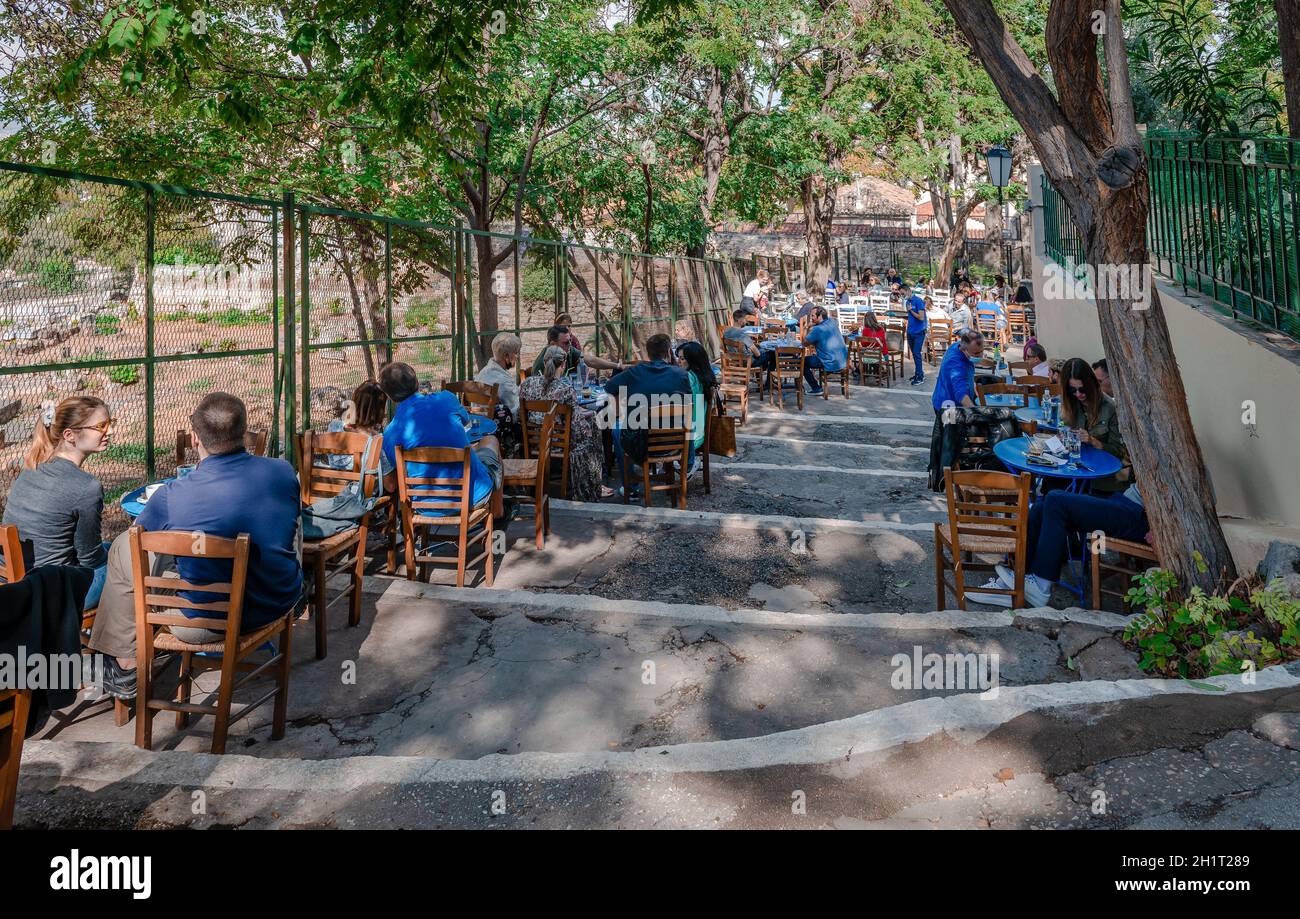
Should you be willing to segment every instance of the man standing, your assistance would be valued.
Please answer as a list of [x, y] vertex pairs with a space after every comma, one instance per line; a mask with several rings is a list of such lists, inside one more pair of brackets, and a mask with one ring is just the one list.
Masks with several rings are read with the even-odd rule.
[[907, 333], [908, 342], [915, 364], [915, 372], [909, 383], [914, 386], [924, 382], [924, 373], [922, 363], [922, 354], [927, 336], [928, 326], [925, 303], [921, 297], [912, 293], [910, 286], [904, 285], [901, 290], [902, 299], [908, 314]]
[[740, 309], [751, 315], [758, 315], [757, 301], [762, 294], [770, 288], [769, 273], [764, 269], [760, 269], [755, 278], [744, 288]]
[[[153, 493], [136, 523], [145, 531], [185, 531], [230, 539], [248, 532], [251, 543], [242, 617], [243, 631], [255, 630], [292, 610], [302, 594], [302, 573], [297, 541], [301, 508], [299, 484], [294, 470], [285, 460], [252, 456], [245, 450], [246, 408], [241, 400], [225, 392], [207, 394], [189, 419], [199, 463], [189, 476], [171, 481]], [[111, 545], [104, 589], [88, 646], [104, 655], [105, 691], [122, 700], [136, 696], [136, 645], [133, 564], [127, 532], [122, 534]], [[228, 559], [176, 558], [176, 568], [181, 578], [195, 585], [230, 582], [233, 562]], [[198, 644], [224, 639], [224, 633], [199, 628], [171, 627], [170, 632], [182, 641]], [[189, 590], [180, 595], [198, 605], [218, 598], [213, 595]], [[188, 618], [225, 618], [222, 613], [181, 609]]]
[[[563, 325], [556, 325], [547, 330], [547, 346], [555, 345], [562, 348], [567, 352], [566, 365], [566, 374], [578, 369], [580, 362], [584, 361], [591, 367], [616, 373], [624, 369], [621, 364], [592, 355], [586, 355], [573, 345], [568, 327]], [[540, 373], [542, 366], [542, 359], [545, 348], [536, 356], [531, 373]]]
[[825, 307], [817, 306], [811, 311], [809, 327], [802, 339], [804, 346], [814, 346], [816, 353], [805, 358], [805, 380], [809, 386], [809, 395], [821, 395], [823, 390], [815, 371], [839, 372], [847, 365], [847, 349], [838, 322], [830, 318]]

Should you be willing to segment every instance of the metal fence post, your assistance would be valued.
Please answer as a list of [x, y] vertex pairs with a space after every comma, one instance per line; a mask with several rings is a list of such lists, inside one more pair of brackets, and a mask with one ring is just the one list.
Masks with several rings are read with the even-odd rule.
[[299, 271], [300, 269], [299, 296], [301, 323], [301, 373], [302, 425], [304, 429], [311, 427], [311, 379], [310, 370], [311, 348], [311, 312], [309, 282], [309, 214], [305, 208], [300, 208], [299, 219], [300, 223], [298, 244], [300, 250]]
[[283, 197], [284, 321], [284, 357], [281, 365], [285, 378], [285, 435], [284, 442], [285, 454], [291, 464], [295, 464], [296, 403], [295, 310], [295, 274], [294, 191], [286, 190]]
[[156, 232], [156, 202], [154, 190], [150, 188], [145, 191], [146, 215], [145, 263], [145, 332], [146, 424], [145, 428], [146, 470], [147, 481], [155, 480], [155, 403], [156, 381], [154, 330], [154, 271]]

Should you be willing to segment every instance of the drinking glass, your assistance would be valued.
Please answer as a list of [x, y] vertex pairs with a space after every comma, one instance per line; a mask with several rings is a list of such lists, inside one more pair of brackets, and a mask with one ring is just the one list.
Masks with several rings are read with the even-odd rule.
[[1069, 451], [1069, 469], [1078, 469], [1081, 461], [1081, 441], [1077, 432], [1071, 429], [1068, 432], [1067, 446]]

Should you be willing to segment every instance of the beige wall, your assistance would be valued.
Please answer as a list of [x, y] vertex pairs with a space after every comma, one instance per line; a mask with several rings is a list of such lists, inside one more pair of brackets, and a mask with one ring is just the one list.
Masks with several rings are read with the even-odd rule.
[[[1194, 428], [1212, 478], [1220, 515], [1300, 528], [1300, 350], [1291, 351], [1265, 341], [1260, 335], [1214, 313], [1206, 300], [1158, 280], [1161, 301], [1184, 382]], [[1103, 355], [1096, 306], [1089, 300], [1047, 299], [1041, 221], [1036, 220], [1033, 265], [1039, 337], [1051, 358], [1081, 356], [1092, 362]], [[1256, 416], [1254, 430], [1243, 422], [1243, 402], [1254, 401]], [[1037, 205], [1039, 196], [1036, 166], [1029, 182]]]

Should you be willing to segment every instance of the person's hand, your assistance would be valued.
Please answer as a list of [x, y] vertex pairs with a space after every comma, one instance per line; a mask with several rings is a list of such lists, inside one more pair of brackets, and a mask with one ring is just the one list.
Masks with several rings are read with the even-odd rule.
[[1153, 534], [1150, 530], [1144, 536], [1144, 540], [1148, 545], [1155, 546]]

